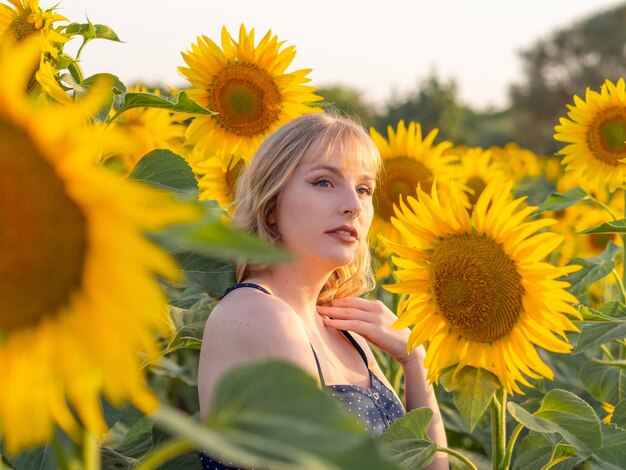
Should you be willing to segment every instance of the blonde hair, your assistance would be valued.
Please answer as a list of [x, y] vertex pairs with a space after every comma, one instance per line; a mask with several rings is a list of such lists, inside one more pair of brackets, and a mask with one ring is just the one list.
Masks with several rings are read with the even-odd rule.
[[[268, 216], [276, 208], [280, 192], [301, 162], [315, 160], [324, 161], [337, 154], [345, 156], [350, 169], [364, 166], [376, 176], [382, 166], [379, 151], [369, 136], [360, 125], [336, 114], [320, 113], [304, 115], [285, 124], [269, 136], [258, 149], [251, 162], [238, 179], [235, 193], [233, 223], [239, 228], [255, 233], [262, 239], [272, 244], [279, 244], [279, 236], [274, 226], [268, 223]], [[334, 270], [319, 294], [318, 302], [322, 303], [333, 299], [359, 295], [372, 289], [375, 283], [371, 270], [371, 256], [367, 239], [363, 238], [359, 251], [351, 263]], [[268, 267], [268, 266], [239, 262], [236, 273], [238, 283]]]

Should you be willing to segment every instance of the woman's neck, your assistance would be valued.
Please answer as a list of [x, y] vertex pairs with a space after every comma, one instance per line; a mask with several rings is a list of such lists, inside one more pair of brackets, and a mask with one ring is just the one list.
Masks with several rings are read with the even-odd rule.
[[324, 324], [315, 309], [319, 294], [332, 272], [317, 272], [309, 266], [299, 266], [293, 263], [273, 266], [257, 274], [245, 281], [258, 283], [269, 289], [272, 294], [284, 301], [302, 318], [308, 328], [318, 328]]

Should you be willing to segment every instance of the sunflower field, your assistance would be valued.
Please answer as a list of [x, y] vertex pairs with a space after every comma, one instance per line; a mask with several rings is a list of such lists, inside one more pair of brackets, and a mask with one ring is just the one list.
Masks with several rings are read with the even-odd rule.
[[[234, 282], [236, 260], [277, 264], [291, 255], [231, 226], [235, 183], [265, 137], [283, 124], [305, 113], [321, 113], [332, 104], [310, 83], [309, 70], [292, 70], [296, 49], [270, 31], [259, 33], [242, 25], [238, 32], [222, 29], [220, 38], [201, 35], [183, 51], [179, 72], [187, 81], [186, 89], [149, 89], [143, 84], [125, 84], [108, 72], [85, 77], [79, 60], [91, 41], [121, 41], [110, 26], [64, 18], [58, 6], [42, 5], [39, 0], [0, 0], [0, 427], [0, 469], [200, 469], [199, 450], [243, 468], [302, 469], [425, 469], [439, 451], [447, 454], [454, 469], [621, 469], [626, 467], [626, 269], [624, 254], [626, 234], [626, 83], [623, 78], [589, 85], [584, 96], [573, 96], [551, 132], [559, 152], [542, 156], [513, 142], [497, 147], [466, 146], [439, 137], [440, 129], [427, 130], [416, 120], [400, 120], [384, 129], [369, 131], [385, 164], [374, 199], [376, 213], [369, 237], [378, 284], [369, 297], [383, 301], [399, 316], [394, 326], [413, 329], [406, 349], [425, 346], [429, 381], [435, 385], [447, 432], [448, 448], [432, 442], [426, 432], [433, 413], [424, 407], [409, 412], [380, 437], [373, 438], [304, 372], [280, 361], [261, 361], [233, 370], [219, 383], [211, 416], [200, 423], [197, 393], [197, 370], [203, 327], [219, 297]], [[401, 397], [405, 386], [400, 364], [374, 348], [382, 369]], [[73, 56], [65, 49], [68, 43], [81, 44]]]

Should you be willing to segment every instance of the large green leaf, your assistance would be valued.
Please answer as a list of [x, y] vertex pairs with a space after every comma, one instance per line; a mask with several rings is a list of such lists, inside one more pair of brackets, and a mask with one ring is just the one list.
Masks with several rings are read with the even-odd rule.
[[587, 363], [581, 367], [579, 374], [580, 379], [587, 391], [597, 399], [604, 402], [615, 403], [626, 399], [626, 370], [609, 363], [594, 360]]
[[572, 285], [568, 290], [574, 295], [580, 298], [585, 294], [593, 283], [605, 277], [612, 272], [615, 266], [615, 256], [623, 250], [611, 241], [607, 245], [603, 253], [596, 257], [590, 258], [574, 258], [568, 265], [579, 265], [583, 268], [567, 276], [564, 280]]
[[404, 468], [411, 469], [421, 469], [428, 465], [434, 458], [437, 450], [437, 445], [428, 437], [427, 432], [432, 416], [432, 410], [428, 408], [419, 408], [406, 413], [403, 417], [397, 420], [383, 435], [378, 438], [384, 452], [388, 454]]
[[166, 109], [175, 112], [180, 112], [190, 114], [216, 114], [216, 113], [203, 107], [196, 102], [190, 99], [184, 90], [168, 98], [151, 93], [139, 92], [129, 92], [124, 95], [124, 99], [120, 107], [117, 111], [116, 117], [129, 109], [138, 108], [157, 108]]
[[497, 389], [502, 388], [499, 380], [490, 372], [480, 368], [465, 367], [456, 373], [454, 367], [447, 369], [440, 377], [440, 381], [445, 388], [453, 393], [454, 404], [465, 421], [468, 425], [471, 433], [481, 419], [490, 404]]
[[582, 455], [602, 445], [602, 437], [600, 421], [589, 404], [574, 394], [565, 390], [555, 389], [546, 394], [538, 411], [532, 414], [513, 402], [509, 402], [507, 406], [509, 413], [519, 422], [531, 430], [542, 433], [558, 433]]
[[189, 282], [198, 286], [211, 297], [216, 298], [220, 297], [228, 287], [235, 283], [235, 267], [233, 263], [219, 259], [210, 258], [194, 253], [175, 251], [173, 254], [179, 265], [185, 272], [186, 278]]
[[546, 199], [539, 207], [536, 212], [551, 211], [558, 211], [564, 209], [582, 201], [589, 200], [591, 197], [581, 188], [575, 188], [563, 194], [554, 192], [549, 195]]
[[598, 465], [593, 467], [604, 470], [623, 470], [626, 462], [626, 430], [618, 427], [613, 424], [602, 423], [603, 443], [601, 447], [594, 450], [592, 454], [592, 460]]
[[395, 465], [383, 457], [374, 441], [355, 417], [346, 411], [328, 394], [319, 390], [313, 378], [298, 368], [288, 363], [272, 360], [251, 363], [229, 371], [219, 383], [205, 427], [196, 425], [173, 409], [162, 409], [155, 416], [157, 423], [179, 438], [187, 439], [211, 455], [245, 468], [258, 467], [270, 467], [274, 469], [397, 469]]
[[602, 223], [579, 232], [577, 233], [586, 234], [626, 234], [626, 219], [620, 219], [609, 222]]
[[181, 192], [189, 192], [197, 197], [198, 189], [198, 185], [193, 172], [187, 161], [169, 150], [163, 149], [157, 149], [150, 152], [140, 159], [129, 176], [131, 179], [147, 183], [156, 187], [170, 189]]
[[577, 465], [581, 460], [574, 453], [573, 448], [563, 441], [556, 442], [551, 436], [531, 431], [522, 441], [516, 453], [516, 457], [513, 462], [513, 470], [542, 469], [551, 462], [557, 459], [564, 458], [560, 463], [550, 467], [553, 470], [565, 470], [570, 469]]
[[277, 247], [272, 246], [262, 241], [250, 233], [234, 229], [228, 226], [220, 220], [215, 220], [210, 216], [197, 223], [173, 226], [160, 231], [156, 239], [165, 246], [187, 252], [192, 252], [209, 258], [225, 260], [240, 260], [245, 259], [251, 262], [262, 263], [273, 263], [291, 260], [291, 255]]
[[611, 341], [626, 338], [626, 321], [603, 321], [599, 322], [595, 321], [593, 322], [582, 322], [578, 324], [582, 328], [576, 344], [571, 354], [579, 354]]

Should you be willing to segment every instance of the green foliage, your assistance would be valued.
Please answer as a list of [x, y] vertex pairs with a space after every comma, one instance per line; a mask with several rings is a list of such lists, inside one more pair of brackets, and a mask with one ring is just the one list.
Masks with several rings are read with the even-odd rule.
[[531, 414], [520, 406], [512, 402], [508, 403], [508, 410], [512, 417], [529, 429], [533, 431], [545, 434], [557, 433], [579, 452], [584, 455], [588, 454], [590, 450], [599, 448], [602, 444], [602, 434], [600, 421], [591, 407], [584, 400], [565, 390], [553, 390], [544, 396], [540, 409]]
[[432, 410], [425, 408], [420, 408], [411, 411], [393, 423], [389, 430], [378, 439], [381, 444], [382, 450], [393, 457], [403, 468], [412, 469], [418, 469], [423, 468], [431, 462], [435, 456], [437, 449], [437, 445], [428, 437], [427, 432], [432, 416]]
[[189, 165], [183, 158], [168, 150], [164, 149], [158, 149], [150, 152], [140, 159], [129, 176], [130, 179], [144, 182], [156, 187], [165, 189], [174, 190], [178, 192], [190, 192], [196, 199], [198, 192], [198, 185], [193, 172]]
[[162, 410], [155, 415], [157, 424], [180, 437], [190, 441], [199, 448], [216, 457], [249, 468], [259, 466], [269, 466], [273, 468], [343, 468], [364, 469], [395, 468], [393, 464], [385, 459], [360, 423], [331, 397], [318, 389], [314, 380], [304, 372], [294, 366], [278, 361], [259, 361], [229, 371], [219, 383], [211, 409], [215, 411], [208, 416], [203, 428], [173, 410]]
[[562, 461], [558, 465], [550, 468], [557, 468], [561, 470], [571, 469], [582, 460], [576, 457], [572, 447], [562, 440], [549, 435], [531, 431], [523, 440], [518, 451], [513, 467], [514, 470], [540, 469], [545, 468], [549, 463], [558, 460]]
[[598, 256], [590, 258], [575, 258], [567, 265], [577, 265], [582, 266], [582, 269], [567, 276], [564, 280], [570, 283], [571, 287], [568, 290], [574, 295], [579, 298], [583, 297], [593, 283], [605, 277], [611, 273], [615, 267], [615, 257], [623, 250], [610, 240], [603, 252]]
[[585, 234], [626, 234], [626, 219], [620, 219], [609, 222], [602, 223], [584, 230], [578, 233]]
[[587, 321], [580, 323], [581, 331], [572, 354], [579, 354], [598, 347], [615, 340], [626, 338], [626, 306], [618, 302], [608, 302], [602, 306], [599, 311], [589, 308], [582, 309], [588, 312], [586, 316], [593, 315], [593, 321]]
[[591, 197], [581, 188], [575, 188], [563, 194], [552, 192], [539, 207], [536, 212], [539, 213], [545, 211], [557, 211], [565, 209], [582, 201], [589, 199]]
[[152, 93], [138, 92], [128, 92], [123, 95], [123, 100], [115, 116], [110, 120], [113, 120], [126, 111], [135, 108], [154, 108], [167, 109], [173, 112], [178, 112], [190, 114], [215, 114], [214, 112], [203, 107], [189, 98], [186, 91], [182, 91], [171, 97], [160, 96]]
[[465, 367], [456, 373], [454, 366], [443, 372], [440, 377], [440, 381], [446, 389], [452, 393], [455, 406], [469, 427], [469, 431], [472, 432], [482, 417], [489, 406], [497, 389], [502, 388], [499, 380], [490, 372], [480, 368]]

